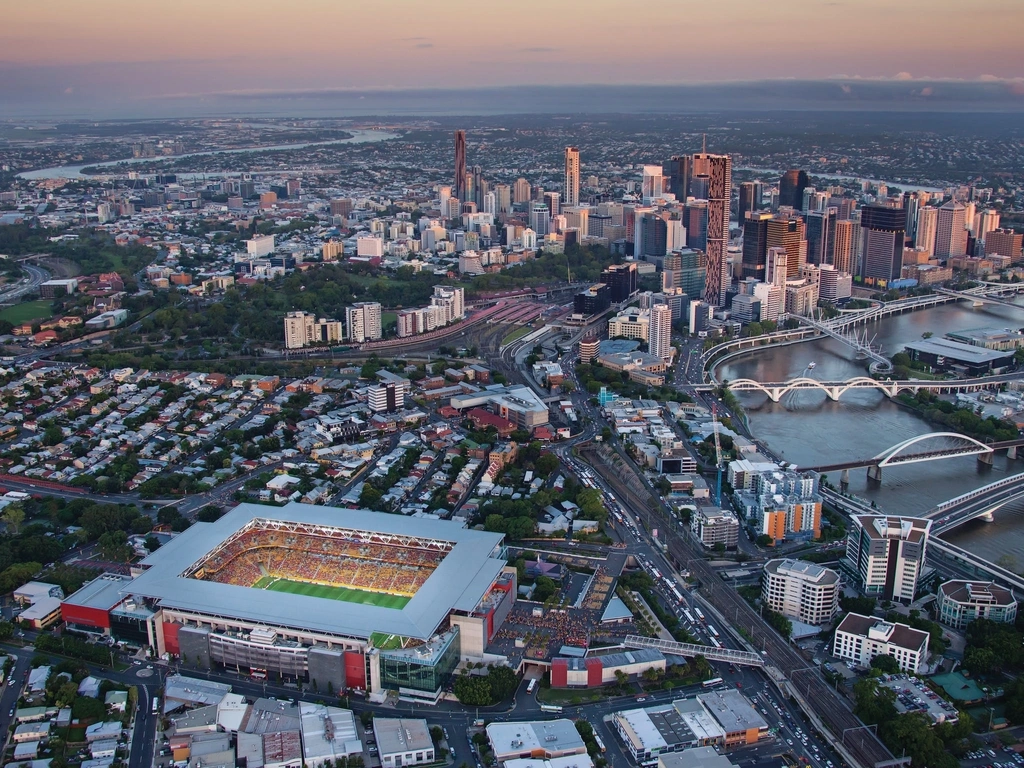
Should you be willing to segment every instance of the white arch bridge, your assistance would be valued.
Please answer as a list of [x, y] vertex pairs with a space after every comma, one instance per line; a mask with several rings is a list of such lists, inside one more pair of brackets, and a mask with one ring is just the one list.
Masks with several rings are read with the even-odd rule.
[[[903, 441], [868, 459], [856, 459], [824, 465], [800, 467], [803, 471], [830, 472], [842, 470], [842, 483], [849, 482], [848, 470], [859, 467], [867, 467], [868, 476], [870, 480], [881, 481], [881, 468], [966, 456], [976, 455], [985, 463], [990, 463], [992, 455], [997, 447], [1009, 447], [1002, 444], [990, 445], [968, 436], [953, 432], [934, 432], [916, 436]], [[926, 450], [909, 450], [922, 444], [926, 445]]]
[[743, 378], [730, 381], [724, 385], [734, 393], [745, 392], [762, 392], [773, 402], [778, 402], [788, 393], [798, 391], [822, 391], [830, 400], [837, 401], [846, 392], [872, 389], [880, 391], [892, 398], [904, 391], [915, 392], [926, 389], [939, 393], [943, 392], [966, 391], [995, 388], [1010, 381], [1024, 378], [1024, 374], [1016, 373], [969, 379], [937, 381], [915, 380], [878, 380], [864, 376], [856, 377], [843, 381], [821, 381], [801, 376], [785, 382], [769, 383]]

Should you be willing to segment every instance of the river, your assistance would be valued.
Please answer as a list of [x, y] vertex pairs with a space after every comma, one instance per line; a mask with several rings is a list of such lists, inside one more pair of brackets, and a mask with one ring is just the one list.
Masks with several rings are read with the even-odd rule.
[[[20, 173], [16, 177], [27, 180], [96, 178], [98, 176], [81, 173], [83, 169], [89, 167], [109, 167], [123, 164], [132, 165], [159, 162], [191, 157], [208, 156], [212, 155], [268, 152], [301, 149], [311, 147], [342, 144], [375, 142], [398, 138], [398, 134], [383, 131], [350, 129], [346, 131], [352, 134], [351, 138], [320, 142], [312, 142], [197, 152], [175, 155], [141, 158], [129, 158], [39, 169]], [[205, 173], [206, 177], [222, 175], [238, 175], [233, 173]], [[188, 176], [192, 174], [185, 173], [179, 175]]]
[[[758, 393], [740, 395], [751, 431], [789, 462], [805, 466], [871, 457], [908, 438], [941, 429], [891, 401], [880, 391], [851, 391], [835, 403], [819, 392], [790, 392], [777, 405]], [[1005, 455], [996, 455], [993, 468], [980, 468], [975, 456], [884, 468], [881, 484], [868, 484], [865, 469], [850, 470], [850, 491], [874, 502], [887, 513], [918, 514], [945, 500], [1011, 474], [1024, 472], [1024, 460], [1008, 461]], [[757, 351], [721, 364], [716, 370], [717, 380], [747, 378], [776, 383], [802, 375], [822, 380], [843, 380], [866, 373], [866, 361], [856, 360], [852, 349], [831, 338]], [[973, 309], [964, 302], [893, 316], [859, 329], [890, 355], [930, 331], [937, 337], [950, 331], [982, 327], [1024, 327], [1024, 298], [1020, 299], [1022, 310], [993, 305]], [[1014, 556], [1019, 570], [1024, 568], [1024, 502], [997, 511], [994, 523], [971, 522], [944, 536], [949, 541], [993, 561], [1004, 555]]]

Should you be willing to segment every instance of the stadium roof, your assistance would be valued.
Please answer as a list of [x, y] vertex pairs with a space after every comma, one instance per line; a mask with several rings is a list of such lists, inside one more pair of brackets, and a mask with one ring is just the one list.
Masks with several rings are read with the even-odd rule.
[[[292, 627], [323, 633], [365, 638], [376, 632], [428, 640], [451, 610], [473, 612], [506, 563], [493, 555], [504, 540], [501, 534], [464, 529], [459, 523], [356, 510], [291, 503], [283, 507], [242, 503], [214, 523], [197, 523], [141, 561], [148, 569], [123, 588], [124, 592], [159, 600], [162, 606], [256, 622], [262, 625]], [[182, 573], [255, 518], [450, 541], [454, 546], [405, 606], [397, 609], [246, 587], [184, 577]]]

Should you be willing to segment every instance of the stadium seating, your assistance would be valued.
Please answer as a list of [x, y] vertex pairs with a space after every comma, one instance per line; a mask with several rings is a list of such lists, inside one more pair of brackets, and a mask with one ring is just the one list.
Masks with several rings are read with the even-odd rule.
[[253, 528], [233, 537], [194, 570], [205, 570], [203, 578], [221, 583], [252, 587], [262, 578], [267, 577], [411, 597], [429, 577], [446, 553], [433, 549], [370, 542], [350, 535], [355, 532], [339, 530], [337, 535], [291, 533]]

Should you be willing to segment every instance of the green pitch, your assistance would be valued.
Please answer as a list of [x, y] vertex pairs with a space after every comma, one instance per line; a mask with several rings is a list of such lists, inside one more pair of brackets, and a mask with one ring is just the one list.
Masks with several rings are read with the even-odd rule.
[[255, 588], [327, 599], [371, 605], [393, 609], [402, 609], [409, 601], [410, 597], [391, 595], [344, 587], [335, 587], [264, 576], [259, 579], [253, 586]]

